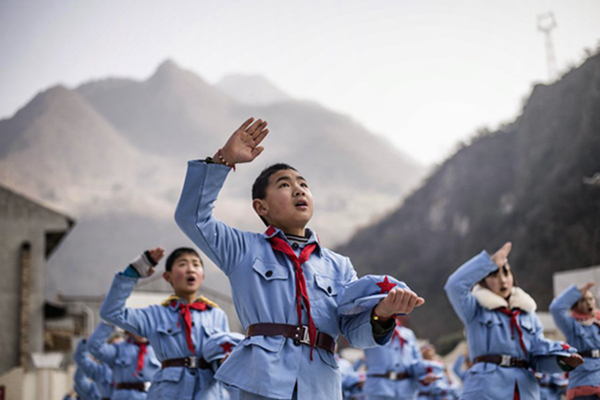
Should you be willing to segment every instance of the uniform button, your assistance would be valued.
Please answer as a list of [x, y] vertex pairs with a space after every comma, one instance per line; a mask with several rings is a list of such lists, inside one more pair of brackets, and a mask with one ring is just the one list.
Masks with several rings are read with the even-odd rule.
[[195, 370], [191, 370], [193, 371], [190, 371], [191, 375], [195, 376], [196, 375], [196, 371]]
[[194, 326], [195, 326], [195, 323], [193, 321], [191, 325]]
[[265, 275], [267, 276], [265, 277], [271, 277], [273, 275], [273, 271], [269, 270], [270, 271], [267, 271]]
[[169, 329], [168, 328], [167, 333], [171, 333], [172, 331], [173, 330]]
[[293, 341], [294, 345], [298, 346], [302, 345], [301, 344], [300, 340], [297, 339]]
[[399, 366], [401, 365], [398, 363], [395, 364], [397, 368]]
[[330, 285], [327, 289], [327, 291], [330, 295], [332, 293], [332, 289]]
[[141, 378], [143, 376], [143, 372], [140, 372], [139, 375]]
[[293, 244], [292, 242], [292, 248], [295, 250], [297, 250], [299, 247], [298, 243], [294, 242]]

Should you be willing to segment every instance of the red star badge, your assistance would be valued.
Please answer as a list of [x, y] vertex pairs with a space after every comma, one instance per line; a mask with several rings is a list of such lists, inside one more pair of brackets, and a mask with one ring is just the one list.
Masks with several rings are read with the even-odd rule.
[[390, 283], [387, 276], [386, 276], [384, 280], [384, 281], [377, 283], [381, 290], [379, 294], [389, 293], [392, 288], [396, 286], [396, 284], [394, 283]]
[[570, 347], [567, 343], [563, 343], [562, 346], [563, 350], [569, 350], [570, 348]]
[[234, 347], [232, 343], [228, 342], [225, 343], [220, 345], [222, 347], [223, 351], [224, 354], [229, 353], [231, 352], [233, 347]]

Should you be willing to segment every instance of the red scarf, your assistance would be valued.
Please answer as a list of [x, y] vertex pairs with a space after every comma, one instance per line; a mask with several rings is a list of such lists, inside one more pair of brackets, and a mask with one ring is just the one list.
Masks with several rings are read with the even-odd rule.
[[[207, 309], [207, 305], [201, 301], [197, 301], [189, 305], [181, 301], [178, 308], [180, 317], [182, 317], [185, 323], [184, 328], [186, 336], [186, 340], [188, 345], [189, 350], [193, 353], [195, 353], [195, 347], [191, 336], [192, 328], [192, 323], [191, 310], [205, 311]], [[177, 326], [180, 326], [178, 321]]]
[[401, 347], [401, 352], [403, 349], [404, 345], [406, 341], [401, 335], [399, 331], [399, 327], [402, 325], [400, 323], [397, 319], [396, 321], [396, 328], [394, 329], [391, 341], [393, 341], [395, 337], [396, 338], [399, 340]]
[[519, 337], [520, 345], [522, 349], [527, 356], [528, 353], [526, 347], [523, 340], [523, 333], [518, 321], [517, 317], [521, 314], [521, 310], [517, 309], [509, 310], [503, 307], [496, 310], [510, 317], [511, 336], [514, 328], [517, 330]]
[[314, 347], [316, 343], [316, 328], [311, 315], [310, 302], [308, 295], [306, 281], [301, 267], [309, 258], [316, 247], [316, 243], [307, 244], [301, 252], [300, 257], [297, 257], [295, 253], [286, 241], [273, 235], [269, 240], [274, 251], [278, 251], [283, 253], [291, 260], [294, 265], [295, 270], [296, 292], [296, 303], [298, 319], [298, 325], [302, 326], [302, 313], [301, 304], [304, 302], [307, 312], [309, 323], [309, 334], [311, 345], [310, 356], [311, 362]]
[[144, 367], [144, 362], [145, 356], [147, 353], [147, 349], [148, 343], [146, 342], [138, 342], [130, 339], [130, 343], [132, 343], [139, 347], [138, 354], [137, 362], [136, 371], [133, 375], [137, 377]]
[[593, 315], [581, 313], [575, 310], [572, 310], [572, 314], [573, 318], [583, 325], [590, 325], [594, 324], [600, 327], [600, 310], [595, 310], [594, 314]]

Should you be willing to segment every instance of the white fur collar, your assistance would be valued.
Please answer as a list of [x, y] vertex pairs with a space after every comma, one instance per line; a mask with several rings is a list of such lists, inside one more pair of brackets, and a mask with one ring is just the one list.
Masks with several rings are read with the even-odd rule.
[[502, 307], [506, 307], [510, 309], [516, 308], [529, 313], [533, 312], [538, 308], [533, 298], [519, 287], [513, 287], [508, 302], [502, 297], [494, 293], [490, 290], [479, 285], [476, 285], [471, 292], [481, 306], [487, 309], [491, 310]]

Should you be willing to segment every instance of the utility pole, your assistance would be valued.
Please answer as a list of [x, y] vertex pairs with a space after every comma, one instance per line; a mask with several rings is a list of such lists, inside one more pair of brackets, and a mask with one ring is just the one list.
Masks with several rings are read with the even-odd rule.
[[557, 27], [556, 21], [552, 12], [547, 13], [538, 15], [537, 20], [537, 24], [538, 30], [545, 34], [545, 39], [546, 55], [547, 61], [548, 75], [548, 79], [551, 81], [556, 78], [557, 73], [556, 60], [555, 54], [554, 47], [551, 35], [552, 30]]

